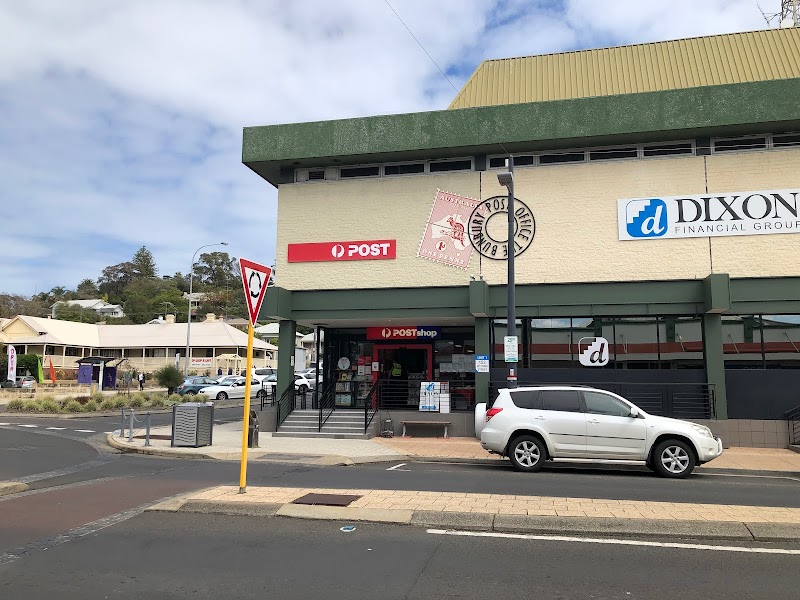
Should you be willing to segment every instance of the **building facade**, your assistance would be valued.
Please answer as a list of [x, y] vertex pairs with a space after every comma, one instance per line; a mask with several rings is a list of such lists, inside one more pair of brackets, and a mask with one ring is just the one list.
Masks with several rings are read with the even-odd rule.
[[[77, 372], [79, 359], [98, 356], [126, 360], [131, 369], [151, 372], [167, 365], [178, 365], [181, 369], [185, 367], [187, 324], [174, 322], [174, 315], [168, 315], [168, 320], [151, 324], [133, 325], [98, 325], [20, 315], [7, 321], [0, 328], [0, 342], [14, 346], [18, 354], [35, 354], [41, 356], [45, 365], [53, 364], [54, 368]], [[221, 321], [213, 320], [193, 324], [190, 334], [190, 355], [189, 372], [199, 374], [216, 374], [219, 370], [239, 372], [245, 368], [247, 352], [247, 334]], [[260, 340], [255, 340], [253, 357], [255, 367], [276, 367], [277, 347]]]
[[[244, 129], [243, 162], [278, 190], [277, 280], [261, 316], [280, 321], [280, 345], [293, 343], [297, 323], [325, 330], [320, 356], [325, 366], [321, 394], [329, 393], [337, 406], [361, 408], [383, 379], [380, 407], [406, 414], [420, 409], [420, 382], [447, 383], [451, 412], [447, 417], [456, 433], [471, 435], [471, 409], [505, 383], [504, 346], [507, 288], [507, 189], [497, 181], [509, 155], [514, 155], [516, 299], [519, 383], [587, 383], [618, 391], [651, 413], [707, 421], [732, 445], [779, 446], [787, 444], [785, 413], [800, 403], [796, 390], [800, 381], [800, 177], [800, 67], [789, 50], [800, 45], [800, 30], [765, 31], [483, 63], [446, 111], [250, 128]], [[579, 358], [601, 337], [608, 359], [587, 366]], [[279, 390], [289, 386], [291, 366], [279, 360]], [[490, 356], [491, 371], [477, 373], [475, 356]]]

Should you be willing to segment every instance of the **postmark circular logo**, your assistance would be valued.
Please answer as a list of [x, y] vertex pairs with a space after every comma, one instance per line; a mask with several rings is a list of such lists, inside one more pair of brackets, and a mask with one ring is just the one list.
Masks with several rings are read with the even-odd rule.
[[336, 244], [332, 246], [331, 253], [334, 258], [340, 258], [344, 255], [345, 249], [343, 245], [341, 244]]
[[[469, 238], [472, 245], [482, 256], [494, 260], [507, 260], [509, 253], [508, 224], [508, 196], [495, 196], [482, 201], [472, 212], [468, 222]], [[535, 235], [535, 219], [531, 209], [523, 202], [515, 197], [514, 202], [514, 210], [515, 232], [512, 240], [515, 257], [520, 255], [530, 247]]]
[[391, 337], [391, 333], [392, 335], [391, 329], [387, 328], [383, 328], [381, 333], [383, 338], [387, 338]]

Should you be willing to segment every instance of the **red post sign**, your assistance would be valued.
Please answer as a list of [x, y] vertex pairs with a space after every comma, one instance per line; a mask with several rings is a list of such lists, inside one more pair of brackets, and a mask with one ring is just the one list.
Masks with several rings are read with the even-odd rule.
[[362, 240], [358, 241], [341, 241], [310, 243], [288, 244], [288, 263], [308, 262], [348, 261], [359, 260], [384, 260], [396, 258], [396, 240]]

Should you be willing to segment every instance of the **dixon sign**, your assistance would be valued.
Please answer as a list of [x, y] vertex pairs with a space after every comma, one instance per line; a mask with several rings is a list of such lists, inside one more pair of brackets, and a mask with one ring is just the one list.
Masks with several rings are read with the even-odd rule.
[[794, 233], [800, 232], [800, 214], [798, 210], [798, 189], [677, 196], [640, 199], [618, 199], [618, 232], [620, 240], [631, 240]]

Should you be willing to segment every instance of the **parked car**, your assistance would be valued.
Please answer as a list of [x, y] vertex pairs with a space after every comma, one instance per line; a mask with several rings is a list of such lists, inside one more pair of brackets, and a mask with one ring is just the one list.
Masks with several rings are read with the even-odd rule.
[[177, 393], [182, 396], [185, 395], [195, 395], [203, 388], [217, 383], [217, 379], [203, 376], [193, 376], [185, 379], [183, 383], [177, 388]]
[[[235, 399], [239, 398], [243, 399], [245, 397], [246, 381], [245, 377], [236, 376], [231, 377], [227, 377], [222, 382], [206, 386], [201, 388], [200, 392], [219, 401], [225, 400], [230, 398]], [[256, 380], [251, 380], [251, 398], [256, 396], [261, 388], [260, 383]]]
[[37, 381], [35, 377], [31, 376], [16, 376], [15, 381], [14, 387], [19, 388], [25, 388], [29, 389], [33, 388]]
[[546, 460], [569, 458], [640, 461], [663, 477], [686, 478], [696, 466], [714, 459], [723, 452], [721, 439], [714, 436], [708, 427], [686, 421], [650, 415], [622, 397], [604, 390], [575, 386], [538, 386], [500, 390], [498, 397], [489, 409], [485, 403], [476, 406], [475, 427], [482, 446], [491, 452], [508, 457], [516, 470], [534, 472], [541, 469]]
[[[306, 378], [298, 373], [294, 373], [294, 383], [296, 391], [301, 392], [306, 392], [314, 388], [315, 382]], [[273, 374], [268, 376], [263, 380], [262, 385], [270, 395], [274, 393], [274, 387], [277, 383], [277, 375]]]

